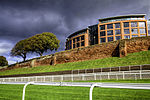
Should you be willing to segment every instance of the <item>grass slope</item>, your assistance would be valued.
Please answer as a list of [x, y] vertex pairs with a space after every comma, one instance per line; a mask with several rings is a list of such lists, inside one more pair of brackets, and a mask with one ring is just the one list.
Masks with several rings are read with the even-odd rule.
[[[89, 100], [89, 92], [90, 88], [88, 87], [69, 87], [51, 86], [46, 86], [29, 85], [26, 89], [26, 93], [25, 100]], [[93, 91], [93, 100], [150, 100], [150, 95], [149, 97], [150, 91], [148, 90], [143, 90], [125, 89], [121, 89], [105, 88], [101, 88], [96, 87]], [[23, 85], [0, 85], [0, 100], [20, 100], [22, 97], [22, 93]]]
[[0, 75], [4, 75], [19, 74], [36, 73], [44, 72], [48, 72], [61, 71], [68, 70], [85, 69], [92, 68], [109, 67], [116, 67], [120, 66], [135, 65], [150, 64], [150, 51], [142, 51], [140, 52], [129, 54], [125, 57], [121, 58], [117, 57], [112, 57], [103, 59], [91, 60], [79, 62], [73, 62], [61, 64], [58, 64], [54, 66], [42, 66], [31, 68], [21, 68], [0, 72]]

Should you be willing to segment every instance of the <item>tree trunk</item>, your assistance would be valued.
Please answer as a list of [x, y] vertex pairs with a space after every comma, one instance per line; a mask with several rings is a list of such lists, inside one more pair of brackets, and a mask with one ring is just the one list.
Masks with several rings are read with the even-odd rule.
[[26, 59], [26, 54], [22, 54], [25, 55], [23, 57], [23, 61], [27, 60]]

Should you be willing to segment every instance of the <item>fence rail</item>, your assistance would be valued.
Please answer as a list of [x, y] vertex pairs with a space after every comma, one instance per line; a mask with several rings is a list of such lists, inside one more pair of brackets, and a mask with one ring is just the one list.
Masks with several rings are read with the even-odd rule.
[[114, 79], [118, 80], [121, 79], [131, 79], [135, 80], [140, 79], [150, 79], [150, 70], [135, 70], [133, 71], [128, 71], [106, 72], [90, 73], [75, 74], [71, 73], [73, 74], [56, 75], [39, 76], [22, 77], [14, 77], [0, 78], [0, 82], [28, 82], [32, 81], [37, 82], [56, 82], [60, 81], [58, 82], [69, 81], [73, 81], [84, 80], [82, 81], [89, 80], [104, 80], [109, 79], [107, 80]]

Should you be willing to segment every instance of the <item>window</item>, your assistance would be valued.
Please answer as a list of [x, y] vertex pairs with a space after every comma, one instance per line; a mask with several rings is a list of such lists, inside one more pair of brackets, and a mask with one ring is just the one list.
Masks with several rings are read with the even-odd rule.
[[140, 30], [140, 34], [145, 34], [146, 33], [145, 29], [138, 29]]
[[121, 34], [120, 29], [119, 30], [115, 30], [115, 35], [117, 35]]
[[120, 28], [120, 23], [115, 23], [115, 28]]
[[139, 27], [145, 27], [145, 22], [139, 22]]
[[117, 36], [116, 35], [115, 40], [120, 40], [121, 38], [121, 36]]
[[107, 30], [107, 35], [113, 35], [113, 30], [109, 30], [108, 32]]
[[84, 42], [85, 41], [81, 42], [81, 46], [84, 46]]
[[130, 34], [129, 29], [124, 29], [124, 34], [129, 34], [129, 32]]
[[142, 35], [144, 34], [140, 35], [142, 37], [147, 35]]
[[81, 40], [84, 40], [84, 36], [85, 35], [81, 36]]
[[128, 35], [123, 37], [125, 38], [123, 39], [130, 39], [130, 36]]
[[108, 41], [108, 42], [113, 41], [113, 37], [107, 37]]
[[77, 47], [80, 47], [80, 43], [77, 43]]
[[72, 40], [69, 40], [69, 44], [71, 45], [72, 44]]
[[100, 28], [100, 30], [105, 30], [105, 25], [101, 25]]
[[106, 38], [100, 38], [100, 41], [101, 43], [106, 42]]
[[124, 27], [129, 27], [129, 22], [124, 22]]
[[137, 22], [131, 22], [131, 27], [137, 27]]
[[131, 29], [131, 33], [133, 34], [137, 34], [138, 33], [138, 29]]
[[108, 24], [107, 27], [107, 29], [113, 29], [113, 24]]
[[80, 39], [81, 38], [77, 37], [77, 41], [80, 41]]
[[100, 32], [100, 36], [105, 36], [105, 34], [106, 36], [105, 31], [101, 31], [103, 32]]
[[75, 44], [73, 44], [73, 48], [75, 48]]
[[73, 43], [75, 43], [75, 37], [73, 40]]
[[138, 35], [132, 35], [132, 37], [138, 37]]

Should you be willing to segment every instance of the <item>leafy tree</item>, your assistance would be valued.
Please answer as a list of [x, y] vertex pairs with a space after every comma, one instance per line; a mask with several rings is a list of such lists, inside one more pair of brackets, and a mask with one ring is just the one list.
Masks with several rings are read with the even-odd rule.
[[59, 47], [59, 42], [60, 42], [57, 38], [53, 33], [45, 32], [41, 34], [38, 34], [29, 38], [30, 43], [32, 48], [31, 51], [34, 52], [38, 53], [41, 57], [45, 51], [46, 52], [48, 51], [46, 50], [54, 51], [52, 50], [57, 50]]
[[24, 39], [26, 40], [22, 40], [17, 43], [12, 49], [11, 52], [11, 56], [19, 56], [23, 58], [23, 61], [25, 61], [27, 53], [29, 53], [31, 48], [30, 44], [28, 40], [29, 39]]
[[0, 66], [7, 66], [8, 64], [8, 62], [4, 56], [0, 56]]
[[40, 54], [38, 55], [42, 56], [44, 52], [47, 52], [47, 50], [54, 51], [52, 50], [57, 50], [59, 47], [59, 42], [60, 42], [53, 33], [45, 32], [44, 33], [35, 35], [36, 36], [33, 36], [24, 40], [19, 41], [12, 49], [11, 52], [11, 56], [19, 56], [23, 58], [23, 61], [25, 61], [27, 54], [28, 53], [34, 52]]

